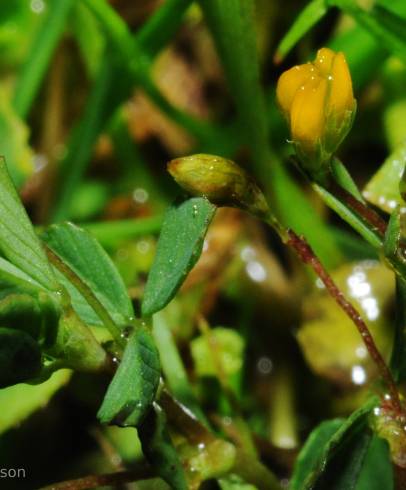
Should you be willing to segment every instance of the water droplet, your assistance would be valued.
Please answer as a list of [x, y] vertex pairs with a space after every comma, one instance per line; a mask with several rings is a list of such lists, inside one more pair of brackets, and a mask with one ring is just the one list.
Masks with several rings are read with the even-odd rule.
[[45, 7], [45, 4], [43, 0], [31, 0], [30, 5], [30, 10], [36, 14], [40, 14], [44, 11]]
[[260, 373], [264, 375], [268, 374], [272, 371], [273, 365], [271, 359], [265, 356], [263, 356], [258, 360], [257, 365], [257, 369]]
[[140, 204], [143, 204], [148, 200], [149, 196], [148, 192], [144, 189], [142, 188], [136, 188], [133, 192], [133, 200]]
[[121, 333], [121, 338], [128, 339], [130, 335], [132, 332], [133, 328], [131, 326], [127, 326], [125, 327], [124, 327]]

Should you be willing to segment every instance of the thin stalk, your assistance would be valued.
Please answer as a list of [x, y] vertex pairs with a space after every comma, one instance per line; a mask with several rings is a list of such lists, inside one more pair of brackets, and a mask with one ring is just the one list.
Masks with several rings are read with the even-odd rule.
[[332, 297], [356, 326], [371, 357], [375, 363], [382, 378], [386, 385], [390, 395], [392, 405], [398, 414], [403, 414], [403, 409], [400, 400], [397, 386], [388, 366], [380, 353], [370, 332], [368, 327], [357, 310], [344, 295], [335, 283], [313, 251], [306, 241], [291, 230], [287, 231], [289, 237], [287, 244], [293, 248], [299, 257], [305, 264], [309, 264], [317, 275], [321, 280]]
[[83, 296], [94, 311], [99, 317], [116, 342], [121, 348], [125, 348], [125, 339], [121, 336], [122, 333], [118, 326], [117, 326], [104, 306], [94, 294], [90, 287], [85, 283], [82, 280], [66, 263], [45, 244], [44, 247], [48, 258], [51, 264], [57, 269], [72, 283]]
[[80, 225], [85, 229], [91, 233], [102, 245], [112, 246], [122, 241], [128, 240], [148, 235], [159, 233], [162, 223], [163, 215], [154, 215], [156, 216], [142, 218], [101, 222], [89, 223]]
[[154, 476], [150, 467], [148, 466], [140, 466], [139, 468], [131, 471], [124, 471], [100, 475], [91, 475], [72, 480], [68, 480], [41, 488], [40, 490], [88, 490], [108, 486], [112, 486], [116, 487], [120, 485], [138, 480], [143, 480], [155, 477]]
[[375, 231], [383, 238], [384, 237], [387, 225], [385, 221], [372, 209], [356, 198], [348, 191], [333, 181], [326, 189], [335, 197], [346, 204], [351, 209]]
[[208, 323], [200, 314], [198, 320], [198, 327], [208, 343], [214, 365], [217, 372], [217, 377], [225, 397], [225, 398], [235, 414], [234, 421], [235, 425], [238, 426], [240, 438], [243, 443], [242, 445], [247, 454], [253, 457], [258, 457], [258, 453], [253, 440], [251, 432], [246, 422], [243, 417], [239, 402], [231, 388], [230, 384], [224, 371], [220, 357], [219, 347], [215, 341]]
[[379, 351], [368, 327], [357, 310], [345, 296], [335, 283], [304, 237], [299, 236], [291, 229], [284, 230], [270, 211], [266, 217], [257, 216], [262, 219], [277, 232], [283, 242], [292, 247], [303, 263], [310, 265], [316, 274], [322, 281], [329, 293], [355, 325], [359, 332], [365, 345], [381, 376], [389, 392], [394, 410], [400, 415], [404, 413], [400, 400], [396, 383], [388, 366]]
[[195, 415], [203, 425], [208, 425], [207, 419], [201, 409], [190, 385], [184, 365], [176, 345], [175, 340], [165, 318], [165, 313], [161, 311], [157, 313], [153, 316], [153, 326], [152, 333], [160, 354], [162, 369], [165, 375], [167, 384], [171, 390], [180, 401], [192, 410]]
[[288, 365], [284, 364], [276, 369], [276, 373], [272, 379], [272, 392], [273, 394], [271, 402], [270, 419], [270, 439], [274, 446], [284, 449], [291, 449], [295, 448], [299, 445], [295, 408], [295, 398], [293, 378], [293, 374]]
[[[193, 416], [194, 415], [176, 400], [163, 388], [159, 401], [167, 416], [169, 423], [174, 425], [181, 433], [183, 433], [192, 444], [209, 444], [214, 442], [218, 439]], [[235, 459], [231, 472], [239, 475], [249, 483], [253, 484], [260, 490], [282, 490], [276, 478], [269, 469], [257, 459], [248, 454], [243, 450], [236, 448]]]

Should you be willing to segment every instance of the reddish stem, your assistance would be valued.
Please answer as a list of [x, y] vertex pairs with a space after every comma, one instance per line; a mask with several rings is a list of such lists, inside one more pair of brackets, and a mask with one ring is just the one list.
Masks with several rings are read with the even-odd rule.
[[303, 237], [299, 237], [294, 231], [288, 229], [287, 233], [289, 238], [287, 242], [296, 252], [303, 262], [310, 265], [321, 280], [330, 294], [356, 326], [370, 355], [374, 361], [383, 379], [386, 384], [390, 394], [393, 408], [399, 414], [403, 413], [396, 384], [386, 363], [379, 351], [371, 334], [366, 324], [356, 309], [345, 296], [335, 283], [313, 251], [310, 246]]
[[138, 480], [145, 480], [154, 476], [152, 473], [150, 468], [146, 467], [135, 471], [124, 471], [100, 475], [91, 475], [72, 480], [69, 480], [43, 487], [41, 490], [85, 490], [108, 486], [114, 486]]
[[395, 479], [395, 489], [398, 490], [406, 490], [406, 469], [396, 465], [397, 464], [393, 464], [394, 475]]
[[367, 206], [362, 202], [357, 199], [349, 192], [333, 181], [329, 186], [327, 190], [332, 194], [338, 199], [346, 204], [362, 218], [366, 222], [379, 233], [382, 237], [385, 235], [387, 224], [373, 209]]

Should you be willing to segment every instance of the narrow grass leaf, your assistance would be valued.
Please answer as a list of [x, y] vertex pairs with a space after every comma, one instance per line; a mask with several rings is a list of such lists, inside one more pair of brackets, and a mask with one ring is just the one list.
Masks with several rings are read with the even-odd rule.
[[61, 164], [62, 168], [60, 177], [61, 187], [58, 193], [53, 213], [53, 221], [62, 221], [70, 217], [72, 200], [75, 190], [80, 182], [90, 161], [97, 138], [118, 105], [124, 101], [129, 95], [131, 90], [131, 85], [124, 69], [117, 63], [114, 55], [110, 51], [105, 54], [90, 94], [82, 117], [72, 131], [66, 154]]
[[29, 111], [40, 87], [43, 78], [46, 72], [53, 53], [64, 31], [67, 19], [71, 8], [76, 0], [57, 0], [59, 1], [48, 2], [47, 7], [49, 11], [42, 26], [38, 30], [37, 36], [34, 40], [31, 46], [30, 52], [26, 57], [26, 61], [18, 78], [14, 91], [13, 104], [20, 117], [25, 118]]
[[182, 284], [188, 273], [195, 264], [200, 256], [203, 245], [203, 241], [209, 225], [214, 215], [216, 208], [206, 198], [192, 198], [182, 202], [172, 205], [166, 213], [157, 247], [156, 255], [146, 284], [142, 306], [142, 316], [149, 316], [163, 308], [174, 296]]
[[260, 83], [260, 71], [257, 46], [254, 4], [253, 0], [199, 0], [209, 27], [212, 32], [239, 118], [242, 141], [250, 148], [254, 165], [253, 172], [257, 180], [264, 189], [275, 212], [285, 226], [291, 227], [299, 233], [304, 235], [326, 265], [333, 266], [341, 262], [342, 257], [328, 228], [317, 214], [277, 157], [272, 151], [269, 144], [269, 136], [268, 117], [263, 89]]
[[172, 40], [183, 19], [183, 16], [188, 7], [192, 4], [192, 0], [166, 0], [151, 16], [143, 25], [136, 34], [136, 38], [141, 48], [152, 57], [153, 57]]
[[373, 8], [367, 10], [362, 8], [353, 0], [329, 0], [329, 4], [337, 7], [341, 9], [346, 13], [353, 17], [356, 22], [370, 33], [392, 53], [404, 61], [406, 61], [406, 32], [404, 28], [405, 19], [392, 10], [390, 10], [381, 5], [374, 5]]
[[294, 47], [296, 43], [300, 41], [310, 29], [324, 17], [328, 10], [325, 0], [312, 0], [300, 13], [288, 31], [281, 40], [276, 50], [275, 61], [281, 62], [290, 51]]

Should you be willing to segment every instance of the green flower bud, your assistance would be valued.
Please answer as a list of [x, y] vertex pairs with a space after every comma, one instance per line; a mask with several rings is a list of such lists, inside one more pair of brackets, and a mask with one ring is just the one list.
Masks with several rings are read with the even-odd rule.
[[189, 193], [194, 196], [201, 196], [220, 206], [229, 206], [244, 209], [258, 216], [265, 216], [269, 210], [266, 200], [262, 192], [250, 175], [245, 172], [242, 168], [232, 161], [218, 156], [203, 154], [197, 154], [175, 159], [169, 162], [168, 170], [178, 184]]

